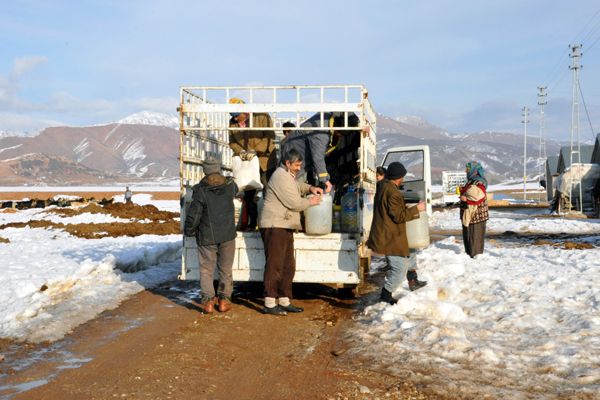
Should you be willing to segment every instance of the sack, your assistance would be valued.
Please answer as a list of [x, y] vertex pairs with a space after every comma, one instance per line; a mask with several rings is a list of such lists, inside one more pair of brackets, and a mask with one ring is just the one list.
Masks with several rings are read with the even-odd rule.
[[250, 160], [244, 161], [238, 156], [233, 156], [232, 163], [233, 177], [240, 191], [259, 190], [263, 188], [260, 177], [260, 165], [258, 157], [254, 157]]

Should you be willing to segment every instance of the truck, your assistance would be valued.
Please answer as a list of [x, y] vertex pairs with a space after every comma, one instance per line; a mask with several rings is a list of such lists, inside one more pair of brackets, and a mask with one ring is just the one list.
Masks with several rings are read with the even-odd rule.
[[[373, 214], [373, 203], [376, 186], [376, 114], [370, 101], [367, 89], [362, 85], [294, 85], [290, 86], [186, 86], [180, 88], [179, 120], [180, 126], [180, 166], [181, 222], [185, 221], [185, 213], [192, 197], [192, 187], [203, 178], [202, 162], [209, 156], [219, 159], [225, 172], [231, 171], [233, 153], [229, 145], [229, 127], [230, 113], [248, 113], [253, 122], [252, 113], [269, 113], [273, 122], [272, 127], [254, 127], [251, 122], [248, 127], [235, 129], [275, 131], [277, 152], [283, 135], [283, 123], [294, 122], [295, 130], [328, 131], [337, 141], [335, 150], [326, 157], [327, 168], [335, 189], [334, 199], [338, 199], [352, 185], [358, 198], [358, 229], [353, 232], [335, 232], [319, 236], [311, 236], [301, 232], [294, 233], [296, 268], [294, 282], [331, 284], [338, 288], [356, 291], [370, 260], [370, 252], [366, 245]], [[263, 245], [259, 232], [241, 232], [237, 233], [232, 279], [237, 282], [262, 281], [265, 261]], [[428, 183], [406, 182], [405, 189], [416, 199], [426, 200], [429, 212], [431, 208], [431, 194], [430, 181], [422, 172], [429, 174], [429, 148], [410, 149], [416, 152], [427, 165], [419, 175], [417, 170], [407, 166], [409, 173]], [[180, 280], [199, 280], [197, 247], [194, 238], [184, 237]], [[384, 164], [401, 159], [400, 153], [406, 149], [391, 149], [384, 159]], [[245, 101], [232, 104], [228, 101], [234, 97]], [[302, 126], [309, 118], [312, 126]], [[314, 120], [319, 121], [318, 126], [314, 126]]]
[[467, 182], [466, 172], [462, 171], [442, 171], [442, 200], [445, 205], [450, 205], [455, 204], [459, 202], [460, 187], [464, 186]]

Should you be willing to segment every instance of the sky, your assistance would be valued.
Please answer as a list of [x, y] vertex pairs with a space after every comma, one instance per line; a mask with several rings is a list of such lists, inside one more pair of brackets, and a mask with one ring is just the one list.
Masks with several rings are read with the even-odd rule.
[[569, 44], [583, 43], [580, 84], [583, 95], [579, 124], [581, 140], [590, 140], [600, 129], [600, 3], [591, 0], [555, 1], [440, 1], [416, 2], [384, 0], [280, 1], [271, 0], [237, 1], [73, 1], [2, 0], [0, 19], [0, 131], [35, 131], [47, 126], [99, 124], [114, 121], [140, 111], [175, 113], [179, 86], [212, 85], [365, 84], [376, 111], [388, 116], [417, 115], [453, 133], [488, 131], [522, 133], [521, 110], [524, 105], [531, 109], [527, 131], [536, 134], [539, 130], [538, 86], [548, 86], [545, 127], [549, 137], [568, 141], [571, 128], [572, 91]]

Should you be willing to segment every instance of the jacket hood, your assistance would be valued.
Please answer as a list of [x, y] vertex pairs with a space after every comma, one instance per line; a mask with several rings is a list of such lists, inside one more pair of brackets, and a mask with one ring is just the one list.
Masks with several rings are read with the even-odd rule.
[[224, 176], [219, 173], [214, 173], [216, 174], [211, 174], [204, 177], [200, 182], [200, 186], [207, 188], [209, 190], [216, 190], [233, 182], [233, 178]]

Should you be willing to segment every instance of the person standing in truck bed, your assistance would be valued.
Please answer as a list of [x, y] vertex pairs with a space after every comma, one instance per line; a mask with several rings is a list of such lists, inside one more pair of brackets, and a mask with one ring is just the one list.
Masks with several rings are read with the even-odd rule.
[[[267, 184], [266, 174], [269, 157], [275, 146], [275, 134], [273, 130], [243, 130], [235, 128], [250, 128], [250, 115], [247, 113], [231, 113], [231, 118], [229, 122], [229, 144], [234, 154], [245, 160], [250, 160], [255, 156], [259, 157], [261, 181], [264, 188]], [[249, 190], [244, 193], [244, 205], [248, 212], [248, 224], [241, 230], [255, 230], [257, 225], [258, 211], [256, 200], [257, 190]], [[271, 117], [265, 113], [252, 113], [252, 128], [272, 127], [273, 125]], [[229, 104], [244, 104], [244, 100], [237, 98], [230, 98]]]

